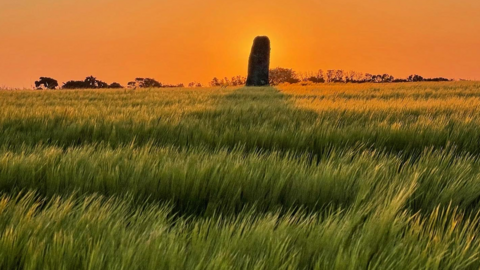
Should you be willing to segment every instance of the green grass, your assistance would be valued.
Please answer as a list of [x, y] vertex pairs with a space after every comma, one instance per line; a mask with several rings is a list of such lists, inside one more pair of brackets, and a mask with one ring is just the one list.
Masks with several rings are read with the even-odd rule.
[[480, 83], [420, 83], [383, 85], [331, 85], [308, 87], [151, 90], [133, 91], [0, 91], [0, 269], [480, 269], [480, 241], [478, 237], [480, 205]]

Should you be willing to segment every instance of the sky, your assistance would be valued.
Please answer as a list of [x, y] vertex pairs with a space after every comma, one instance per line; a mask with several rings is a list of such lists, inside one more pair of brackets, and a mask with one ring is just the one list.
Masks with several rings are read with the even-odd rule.
[[267, 34], [271, 40], [271, 67], [281, 66], [302, 72], [332, 69], [340, 69], [374, 73], [388, 73], [398, 77], [406, 77], [413, 73], [428, 77], [464, 78], [480, 80], [480, 1], [476, 0], [270, 0], [90, 0], [0, 0], [0, 87], [31, 87], [40, 76], [53, 77], [61, 83], [70, 80], [81, 80], [91, 75], [109, 83], [114, 82], [125, 84], [137, 77], [152, 77], [163, 83], [175, 84], [195, 81], [206, 83], [214, 77], [246, 75], [249, 54], [254, 37]]

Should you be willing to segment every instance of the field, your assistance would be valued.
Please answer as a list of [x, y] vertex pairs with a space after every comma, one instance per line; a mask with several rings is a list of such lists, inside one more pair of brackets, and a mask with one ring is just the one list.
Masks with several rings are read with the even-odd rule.
[[480, 269], [480, 82], [450, 82], [441, 83], [367, 84], [330, 84], [314, 86], [281, 86], [274, 88], [208, 88], [117, 90], [38, 91], [0, 91], [0, 269]]

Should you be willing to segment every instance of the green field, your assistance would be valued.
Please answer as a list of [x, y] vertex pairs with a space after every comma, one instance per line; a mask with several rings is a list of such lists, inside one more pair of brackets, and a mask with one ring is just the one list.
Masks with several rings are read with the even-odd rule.
[[280, 86], [276, 88], [208, 88], [117, 90], [35, 91], [0, 91], [0, 269], [480, 269], [480, 82], [449, 82], [442, 83], [366, 84], [329, 84], [314, 86]]

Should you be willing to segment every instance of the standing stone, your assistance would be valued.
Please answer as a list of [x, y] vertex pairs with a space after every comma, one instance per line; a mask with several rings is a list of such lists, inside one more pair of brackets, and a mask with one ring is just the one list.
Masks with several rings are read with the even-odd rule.
[[268, 37], [264, 36], [260, 36], [255, 38], [252, 48], [249, 60], [248, 78], [247, 79], [246, 86], [269, 86], [269, 76], [270, 54], [270, 41]]

